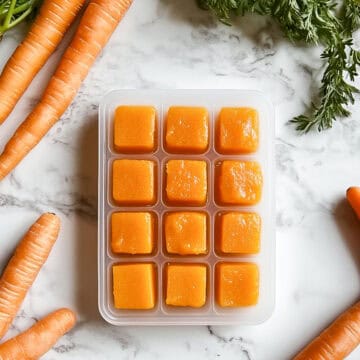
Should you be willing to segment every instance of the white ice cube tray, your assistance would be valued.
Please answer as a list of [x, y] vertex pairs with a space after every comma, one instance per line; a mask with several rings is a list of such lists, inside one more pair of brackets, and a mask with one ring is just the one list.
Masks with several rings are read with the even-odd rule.
[[[114, 325], [213, 325], [237, 324], [244, 325], [261, 323], [269, 317], [273, 311], [275, 299], [275, 241], [274, 218], [275, 213], [274, 198], [274, 108], [260, 92], [243, 90], [118, 90], [110, 93], [105, 96], [99, 110], [99, 131], [98, 246], [98, 299], [100, 313], [106, 321]], [[261, 164], [264, 181], [263, 193], [261, 202], [255, 206], [219, 206], [214, 200], [214, 167], [219, 161], [228, 159], [255, 160]], [[119, 207], [113, 201], [111, 195], [111, 165], [114, 160], [123, 158], [132, 159], [151, 159], [157, 163], [158, 199], [155, 205], [144, 207]], [[198, 155], [168, 154], [164, 148], [163, 143], [164, 122], [169, 106], [200, 106], [208, 109], [210, 116], [210, 146], [206, 153]], [[157, 110], [158, 148], [153, 154], [133, 155], [116, 153], [113, 146], [113, 124], [115, 108], [122, 105], [153, 105]], [[119, 310], [114, 307], [112, 288], [112, 266], [124, 262], [151, 262], [157, 265], [157, 304], [153, 310]], [[214, 220], [217, 212], [230, 210], [258, 212], [262, 219], [261, 250], [259, 254], [250, 256], [220, 256], [215, 252], [214, 239]], [[209, 216], [210, 250], [205, 256], [170, 256], [164, 252], [162, 222], [164, 212], [171, 211], [197, 210], [207, 212]], [[197, 207], [170, 207], [164, 202], [163, 189], [163, 176], [165, 169], [165, 163], [170, 159], [190, 159], [205, 160], [208, 165], [208, 200], [205, 206]], [[112, 253], [110, 246], [110, 216], [114, 211], [153, 211], [158, 217], [158, 225], [156, 251], [153, 256], [124, 256]], [[214, 145], [215, 123], [219, 112], [222, 107], [251, 107], [258, 110], [260, 123], [260, 145], [257, 153], [249, 155], [222, 155], [217, 152]], [[215, 287], [214, 270], [215, 264], [221, 261], [236, 262], [253, 262], [258, 265], [260, 276], [259, 301], [256, 306], [240, 308], [221, 308], [216, 304], [214, 291]], [[170, 307], [165, 304], [164, 268], [170, 262], [203, 263], [208, 266], [207, 301], [203, 308]]]

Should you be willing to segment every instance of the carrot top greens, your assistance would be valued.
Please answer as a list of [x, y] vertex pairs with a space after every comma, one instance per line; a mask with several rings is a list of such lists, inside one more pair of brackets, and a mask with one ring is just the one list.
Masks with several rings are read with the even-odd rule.
[[322, 44], [325, 48], [322, 55], [326, 65], [318, 98], [312, 104], [308, 114], [295, 117], [290, 122], [294, 124], [299, 131], [306, 132], [316, 127], [319, 131], [330, 128], [338, 117], [346, 117], [350, 115], [347, 106], [355, 101], [354, 94], [358, 92], [357, 88], [352, 84], [358, 74], [358, 67], [360, 63], [360, 52], [353, 47], [353, 32], [360, 27], [360, 0], [343, 0], [341, 10], [337, 1], [329, 0], [198, 0], [199, 6], [204, 9], [213, 11], [220, 20], [226, 24], [230, 24], [231, 14], [243, 15], [247, 13], [256, 13], [262, 15], [268, 15], [275, 19], [288, 39], [293, 42], [303, 41], [312, 45]]
[[42, 0], [0, 0], [0, 40], [4, 33], [32, 15], [41, 1]]

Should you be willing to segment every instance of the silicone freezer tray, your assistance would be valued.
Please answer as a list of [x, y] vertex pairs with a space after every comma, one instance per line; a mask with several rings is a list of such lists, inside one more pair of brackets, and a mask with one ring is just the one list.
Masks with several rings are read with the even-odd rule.
[[[275, 242], [274, 219], [275, 210], [274, 203], [274, 111], [272, 106], [262, 94], [256, 91], [234, 90], [119, 90], [107, 94], [99, 108], [99, 162], [98, 253], [98, 299], [100, 313], [107, 322], [116, 325], [194, 325], [257, 324], [266, 320], [273, 311], [275, 299]], [[214, 179], [216, 163], [225, 159], [238, 160], [254, 160], [259, 162], [262, 168], [264, 182], [262, 200], [255, 206], [219, 206], [214, 200]], [[190, 106], [205, 107], [210, 113], [210, 147], [206, 153], [198, 155], [169, 154], [165, 150], [163, 144], [165, 117], [170, 106]], [[118, 207], [112, 199], [111, 171], [113, 160], [124, 159], [150, 159], [157, 163], [157, 189], [158, 199], [155, 205], [146, 207]], [[123, 105], [151, 105], [157, 109], [157, 149], [154, 153], [133, 155], [116, 153], [113, 144], [113, 130], [114, 114], [117, 107]], [[208, 165], [208, 199], [205, 206], [195, 207], [169, 207], [164, 201], [162, 181], [166, 162], [170, 159], [186, 159], [205, 160]], [[219, 112], [222, 107], [253, 107], [259, 112], [260, 138], [260, 147], [254, 155], [222, 155], [217, 153], [214, 144], [215, 123]], [[256, 212], [262, 217], [261, 242], [261, 249], [258, 255], [230, 256], [222, 256], [216, 253], [214, 243], [214, 230], [215, 215], [221, 211], [249, 211]], [[112, 269], [113, 264], [149, 262], [156, 264], [157, 282], [157, 299], [155, 308], [150, 310], [119, 310], [114, 307]], [[111, 214], [118, 211], [151, 211], [157, 215], [157, 235], [156, 252], [152, 255], [138, 256], [113, 254], [110, 247], [110, 220]], [[206, 255], [188, 256], [169, 256], [164, 250], [162, 225], [164, 213], [171, 211], [205, 211], [209, 217], [209, 250]], [[216, 264], [221, 261], [232, 262], [252, 262], [258, 265], [260, 277], [258, 305], [239, 308], [222, 308], [217, 305], [215, 299], [215, 286], [214, 269]], [[207, 265], [208, 271], [206, 305], [200, 308], [172, 307], [165, 304], [165, 283], [164, 271], [166, 264], [173, 263], [202, 263]]]

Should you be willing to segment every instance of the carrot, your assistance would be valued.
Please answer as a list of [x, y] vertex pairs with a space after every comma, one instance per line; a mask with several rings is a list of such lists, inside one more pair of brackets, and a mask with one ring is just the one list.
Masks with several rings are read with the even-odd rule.
[[63, 335], [73, 328], [76, 322], [76, 317], [73, 311], [66, 309], [59, 309], [40, 320], [28, 330], [0, 345], [0, 360], [33, 360], [37, 359], [51, 349], [59, 339]]
[[13, 256], [10, 260], [0, 280], [0, 339], [4, 336], [23, 301], [27, 292], [32, 285], [42, 266], [46, 260], [57, 238], [60, 227], [60, 220], [55, 214], [46, 213], [41, 216], [30, 228], [18, 246]]
[[111, 35], [131, 4], [133, 0], [91, 0], [82, 18], [74, 37], [49, 83], [41, 99], [32, 112], [17, 130], [5, 147], [3, 152], [0, 156], [0, 180], [6, 176], [37, 144], [62, 115], [73, 100], [82, 82], [88, 73], [92, 65]]
[[360, 342], [360, 302], [358, 302], [339, 317], [325, 330], [303, 350], [293, 359], [295, 360], [341, 360], [347, 356]]
[[16, 104], [35, 76], [58, 46], [69, 26], [73, 22], [79, 11], [84, 4], [86, 0], [45, 0], [38, 15], [25, 39], [16, 50], [8, 61], [0, 77], [0, 124], [6, 119]]
[[360, 187], [350, 187], [347, 191], [347, 193], [346, 193], [348, 201], [354, 210], [358, 218], [360, 219]]

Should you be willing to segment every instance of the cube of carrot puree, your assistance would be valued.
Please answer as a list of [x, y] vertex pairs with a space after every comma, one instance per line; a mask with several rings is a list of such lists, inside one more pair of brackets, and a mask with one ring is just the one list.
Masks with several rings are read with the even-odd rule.
[[165, 214], [165, 232], [166, 251], [171, 254], [187, 255], [194, 254], [194, 255], [201, 254], [205, 254], [207, 251], [207, 217], [205, 213], [199, 212], [174, 212]]
[[118, 309], [151, 309], [155, 307], [156, 299], [156, 282], [155, 265], [151, 263], [134, 263], [130, 264], [113, 265], [113, 284], [114, 306]]
[[252, 161], [240, 161], [226, 160], [221, 162], [218, 169], [216, 194], [218, 202], [227, 205], [227, 204], [236, 205], [252, 205], [256, 204], [261, 200], [263, 181], [262, 171], [259, 163]]
[[218, 152], [224, 154], [236, 154], [257, 152], [259, 144], [259, 121], [257, 109], [242, 107], [244, 108], [225, 108], [221, 109], [217, 122], [217, 126], [216, 147]]
[[217, 263], [215, 273], [216, 281], [216, 300], [218, 305], [222, 307], [242, 307], [255, 305], [258, 303], [259, 291], [259, 273], [257, 265], [253, 263]]
[[217, 222], [216, 247], [219, 252], [230, 254], [254, 254], [260, 252], [260, 249], [261, 217], [256, 213], [229, 212], [218, 215]]
[[116, 151], [124, 153], [145, 153], [154, 152], [156, 145], [155, 135], [156, 133], [156, 109], [152, 106], [120, 106], [115, 110], [114, 127], [114, 146]]
[[198, 308], [204, 306], [206, 302], [207, 270], [206, 265], [200, 264], [168, 264], [166, 270], [167, 272], [166, 277], [167, 281], [166, 294], [166, 304], [168, 305], [186, 307], [193, 307]]
[[205, 161], [191, 160], [169, 160], [166, 166], [166, 194], [168, 202], [175, 204], [186, 205], [196, 205], [198, 206], [206, 204], [207, 192], [207, 165]]
[[206, 108], [198, 107], [178, 107], [174, 106], [169, 108], [166, 120], [166, 125], [165, 144], [167, 151], [174, 153], [202, 153], [207, 150], [209, 143], [209, 114]]
[[111, 248], [114, 253], [129, 254], [152, 254], [154, 247], [154, 214], [150, 212], [118, 212], [111, 215]]
[[113, 197], [115, 202], [120, 205], [150, 205], [156, 203], [155, 176], [155, 165], [154, 161], [148, 160], [132, 160], [123, 159], [113, 161]]

